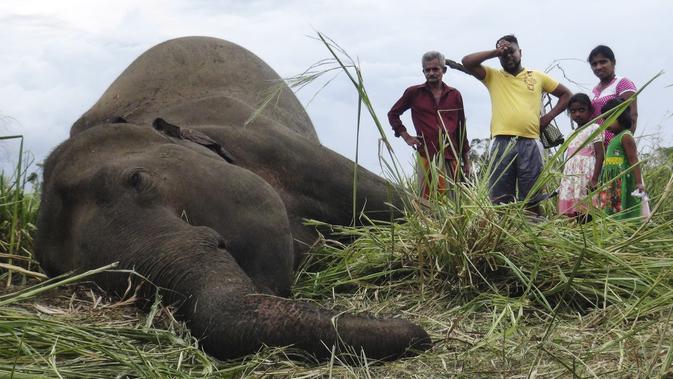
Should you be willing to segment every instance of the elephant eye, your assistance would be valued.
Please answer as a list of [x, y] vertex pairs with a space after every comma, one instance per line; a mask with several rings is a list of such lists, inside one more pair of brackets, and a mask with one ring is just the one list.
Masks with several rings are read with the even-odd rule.
[[134, 172], [130, 177], [128, 181], [128, 182], [130, 186], [138, 188], [141, 182], [141, 174], [138, 172]]
[[129, 174], [126, 181], [129, 186], [139, 191], [144, 190], [149, 184], [149, 180], [148, 175], [146, 172], [139, 170], [135, 170]]

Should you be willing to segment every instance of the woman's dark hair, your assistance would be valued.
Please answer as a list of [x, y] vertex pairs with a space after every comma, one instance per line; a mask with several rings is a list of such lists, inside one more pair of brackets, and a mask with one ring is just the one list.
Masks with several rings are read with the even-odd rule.
[[584, 93], [576, 93], [569, 99], [568, 106], [568, 110], [572, 103], [578, 103], [586, 106], [588, 110], [592, 111], [593, 113], [593, 106], [590, 99], [588, 95]]
[[590, 63], [592, 59], [599, 55], [602, 55], [610, 60], [613, 64], [616, 63], [615, 57], [614, 53], [610, 47], [603, 45], [599, 45], [592, 49], [586, 61]]
[[[623, 129], [630, 129], [632, 125], [632, 121], [630, 111], [630, 106], [627, 106], [623, 111], [618, 117], [617, 120]], [[604, 113], [618, 106], [624, 102], [624, 100], [617, 98], [608, 101], [601, 109], [601, 113]]]

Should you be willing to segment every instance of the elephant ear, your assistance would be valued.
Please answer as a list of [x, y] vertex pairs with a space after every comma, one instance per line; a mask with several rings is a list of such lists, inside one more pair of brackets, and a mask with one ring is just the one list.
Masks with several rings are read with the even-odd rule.
[[171, 137], [190, 141], [203, 146], [214, 152], [231, 164], [235, 164], [235, 161], [231, 153], [230, 153], [214, 140], [202, 132], [192, 129], [186, 128], [182, 128], [176, 125], [167, 122], [161, 118], [156, 118], [152, 124], [155, 129]]

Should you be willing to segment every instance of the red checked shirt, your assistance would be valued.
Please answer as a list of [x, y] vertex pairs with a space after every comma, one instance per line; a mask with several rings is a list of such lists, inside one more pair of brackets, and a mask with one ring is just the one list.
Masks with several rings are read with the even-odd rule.
[[[451, 145], [446, 141], [446, 147], [444, 153], [444, 159], [455, 160], [453, 149], [460, 158], [470, 150], [465, 125], [465, 117], [462, 98], [460, 92], [442, 82], [442, 93], [437, 103], [428, 84], [423, 84], [409, 87], [388, 113], [388, 118], [397, 138], [406, 128], [399, 117], [411, 107], [412, 120], [417, 134], [423, 141], [424, 145], [418, 149], [420, 154], [427, 158], [432, 158], [437, 154], [440, 147], [440, 137], [449, 136]], [[426, 149], [429, 156], [426, 156]]]

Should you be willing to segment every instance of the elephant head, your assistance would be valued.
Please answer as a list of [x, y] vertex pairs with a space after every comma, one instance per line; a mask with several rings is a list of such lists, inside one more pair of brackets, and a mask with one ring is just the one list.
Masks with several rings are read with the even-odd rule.
[[[229, 54], [239, 65], [244, 56], [255, 65], [244, 65], [251, 78], [267, 77], [273, 72], [250, 52], [227, 42], [208, 38], [187, 38], [161, 44], [139, 58], [108, 90], [97, 104], [72, 127], [70, 138], [54, 150], [45, 163], [42, 197], [35, 243], [37, 258], [49, 275], [94, 268], [118, 261], [121, 268], [133, 269], [160, 288], [164, 300], [177, 305], [177, 315], [186, 321], [193, 334], [201, 339], [206, 351], [222, 359], [256, 352], [262, 345], [301, 347], [319, 357], [329, 355], [330, 347], [341, 342], [374, 358], [394, 358], [406, 354], [409, 348], [427, 349], [430, 341], [425, 330], [405, 320], [337, 315], [306, 303], [278, 297], [289, 295], [296, 248], [310, 242], [316, 235], [300, 222], [307, 217], [334, 223], [347, 223], [350, 217], [353, 163], [321, 146], [305, 113], [293, 114], [296, 100], [290, 93], [280, 103], [285, 108], [270, 111], [248, 128], [238, 123], [255, 108], [249, 104], [257, 87], [225, 70], [226, 88], [204, 90], [190, 74], [214, 72], [210, 64], [223, 68]], [[382, 210], [389, 195], [385, 181], [362, 169], [358, 196], [361, 202]], [[95, 279], [104, 289], [119, 290], [127, 283], [119, 274], [106, 274]], [[179, 96], [160, 85], [172, 78], [188, 82], [171, 87]], [[178, 125], [151, 119], [149, 115], [178, 118]], [[239, 101], [243, 110], [227, 106]], [[213, 60], [213, 51], [225, 54]], [[179, 61], [189, 73], [181, 73]]]

